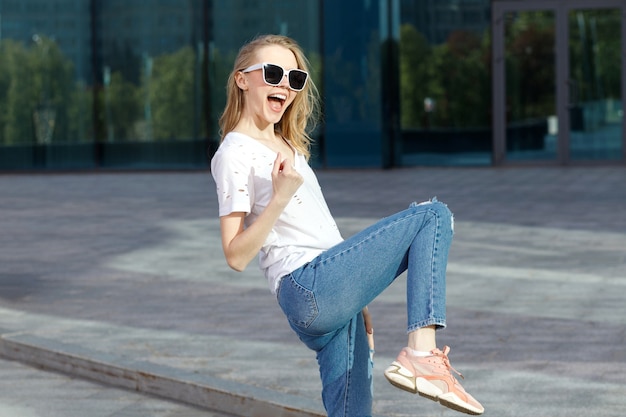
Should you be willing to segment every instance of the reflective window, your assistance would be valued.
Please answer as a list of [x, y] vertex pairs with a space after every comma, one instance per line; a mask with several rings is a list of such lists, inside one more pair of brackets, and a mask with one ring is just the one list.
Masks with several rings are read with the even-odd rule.
[[335, 2], [332, 9], [326, 7], [324, 18], [325, 43], [324, 48], [324, 109], [325, 161], [326, 165], [346, 167], [381, 166], [383, 148], [382, 143], [387, 139], [383, 130], [382, 77], [382, 66], [391, 67], [394, 62], [382, 63], [380, 23], [383, 16], [377, 4], [367, 2]]
[[503, 42], [497, 42], [495, 56], [504, 58], [495, 60], [496, 100], [498, 104], [494, 122], [498, 130], [497, 145], [505, 160], [515, 163], [533, 161], [568, 163], [572, 161], [618, 161], [624, 158], [622, 88], [622, 11], [617, 8], [591, 8], [598, 3], [578, 4], [561, 3], [560, 7], [540, 1], [526, 2], [522, 11], [519, 2], [508, 1], [497, 4], [494, 18], [496, 34], [502, 30]]
[[[245, 42], [260, 34], [275, 33], [292, 36], [303, 48], [312, 65], [312, 78], [323, 93], [323, 120], [314, 136], [313, 165], [364, 167], [404, 165], [491, 165], [494, 145], [507, 161], [543, 160], [624, 160], [621, 54], [622, 7], [596, 9], [592, 0], [559, 4], [566, 18], [537, 0], [389, 0], [379, 1], [283, 0], [53, 0], [0, 0], [0, 170], [26, 169], [153, 168], [207, 168], [210, 152], [219, 142], [217, 121], [225, 103], [225, 84], [237, 52]], [[504, 28], [495, 45], [502, 41], [501, 64], [493, 78], [491, 29]], [[557, 65], [557, 47], [566, 36], [568, 65]], [[500, 22], [491, 27], [492, 10], [505, 3], [509, 5], [494, 22]], [[502, 113], [492, 111], [492, 95], [503, 98]], [[492, 124], [505, 128], [494, 143]], [[500, 85], [492, 91], [492, 79]]]
[[573, 160], [618, 160], [622, 158], [623, 152], [622, 126], [623, 122], [623, 107], [621, 93], [622, 89], [621, 82], [622, 66], [621, 54], [622, 48], [620, 35], [622, 22], [622, 12], [617, 9], [584, 10], [576, 9], [569, 12], [570, 86], [570, 155]]
[[554, 11], [529, 11], [525, 12], [508, 12], [505, 16], [506, 114], [507, 160], [548, 160], [556, 158], [558, 125], [556, 102], [556, 60], [555, 37], [556, 18]]
[[97, 16], [99, 60], [96, 72], [102, 76], [102, 88], [98, 89], [96, 101], [101, 118], [98, 132], [100, 164], [105, 167], [189, 167], [206, 165], [207, 127], [202, 106], [204, 61], [206, 56], [203, 22], [204, 11], [201, 2], [147, 2], [134, 0], [121, 3], [98, 2]]
[[282, 33], [293, 37], [300, 43], [315, 66], [314, 79], [321, 75], [319, 52], [319, 2], [306, 0], [278, 0], [261, 2], [245, 0], [162, 0], [155, 2], [140, 0], [107, 1], [71, 0], [42, 1], [32, 0], [2, 0], [0, 4], [0, 120], [0, 169], [145, 168], [191, 168], [208, 166], [208, 149], [217, 142], [217, 120], [225, 102], [225, 82], [237, 51], [244, 42], [261, 33]]
[[400, 111], [403, 142], [403, 165], [486, 165], [491, 163], [492, 139], [491, 121], [490, 30], [490, 0], [424, 0], [402, 2], [402, 20], [400, 42]]
[[[91, 72], [89, 43], [81, 40], [90, 39], [89, 10], [87, 2], [82, 2], [80, 8], [74, 7], [75, 1], [56, 2], [63, 5], [66, 13], [54, 13], [49, 2], [17, 1], [5, 1], [1, 3], [0, 16], [0, 109], [0, 169], [63, 168], [93, 167], [93, 112], [90, 82]], [[67, 25], [67, 20], [72, 20], [75, 24]]]

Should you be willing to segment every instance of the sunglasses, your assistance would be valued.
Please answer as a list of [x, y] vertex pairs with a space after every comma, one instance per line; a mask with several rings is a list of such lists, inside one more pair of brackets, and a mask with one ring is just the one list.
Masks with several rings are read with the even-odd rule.
[[301, 91], [305, 85], [308, 77], [308, 73], [300, 69], [293, 69], [286, 71], [280, 66], [278, 65], [266, 63], [261, 63], [250, 66], [241, 72], [246, 73], [261, 69], [263, 70], [263, 78], [266, 84], [273, 86], [277, 86], [281, 83], [284, 76], [286, 75], [288, 79], [290, 88], [295, 91]]

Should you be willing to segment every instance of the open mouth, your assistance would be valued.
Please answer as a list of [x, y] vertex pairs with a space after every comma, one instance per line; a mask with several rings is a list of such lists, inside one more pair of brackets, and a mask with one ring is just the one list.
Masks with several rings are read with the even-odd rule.
[[268, 97], [268, 100], [272, 109], [276, 111], [280, 111], [282, 108], [287, 98], [287, 96], [283, 94], [273, 94]]

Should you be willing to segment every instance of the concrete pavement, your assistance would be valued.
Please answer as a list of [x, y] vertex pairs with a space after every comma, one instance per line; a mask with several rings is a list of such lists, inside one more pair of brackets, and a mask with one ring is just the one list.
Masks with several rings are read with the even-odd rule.
[[[222, 258], [214, 185], [208, 172], [183, 173], [0, 175], [0, 355], [113, 385], [241, 416], [323, 416], [315, 356], [300, 344], [290, 330], [255, 265], [241, 274], [229, 270]], [[626, 407], [626, 173], [625, 167], [526, 168], [444, 168], [318, 172], [321, 185], [345, 237], [381, 217], [435, 195], [450, 206], [456, 217], [456, 231], [448, 269], [448, 328], [438, 335], [440, 344], [450, 344], [452, 365], [466, 376], [464, 386], [485, 405], [485, 416], [555, 417], [622, 416]], [[430, 401], [397, 390], [385, 381], [382, 372], [405, 342], [404, 281], [402, 277], [370, 306], [376, 331], [375, 413], [381, 417], [460, 415]]]
[[0, 360], [0, 416], [9, 417], [141, 417], [149, 416], [156, 417], [229, 417], [225, 414], [213, 413], [203, 409], [134, 392], [76, 378], [58, 373], [40, 370], [14, 361]]

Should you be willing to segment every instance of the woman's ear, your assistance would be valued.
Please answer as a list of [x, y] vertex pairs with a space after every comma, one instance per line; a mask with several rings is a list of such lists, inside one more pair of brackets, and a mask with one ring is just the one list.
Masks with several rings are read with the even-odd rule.
[[234, 78], [237, 85], [240, 89], [244, 91], [248, 90], [248, 82], [247, 78], [242, 71], [238, 71], [235, 75]]

